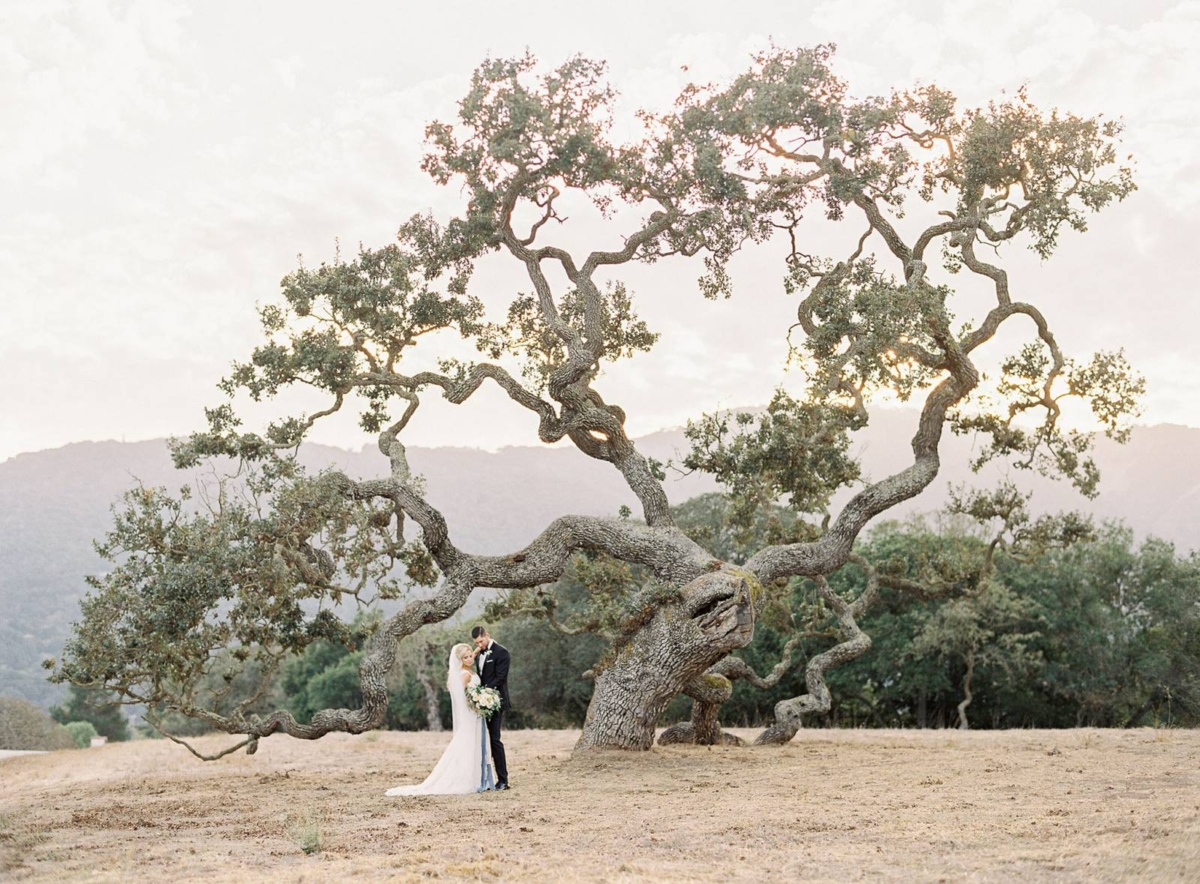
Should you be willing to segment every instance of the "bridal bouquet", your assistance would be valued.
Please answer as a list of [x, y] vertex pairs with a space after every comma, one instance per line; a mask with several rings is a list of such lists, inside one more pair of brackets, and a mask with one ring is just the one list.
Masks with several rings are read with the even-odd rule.
[[489, 719], [501, 709], [502, 699], [499, 693], [495, 688], [471, 685], [466, 692], [468, 702], [473, 711], [485, 720]]

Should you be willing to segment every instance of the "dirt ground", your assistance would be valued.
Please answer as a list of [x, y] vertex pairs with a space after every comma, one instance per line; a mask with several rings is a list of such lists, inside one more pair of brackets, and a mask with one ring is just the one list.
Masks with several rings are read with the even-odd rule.
[[[438, 734], [335, 735], [312, 744], [277, 736], [264, 741], [255, 757], [238, 754], [207, 765], [166, 741], [144, 741], [0, 761], [0, 880], [61, 881], [337, 881], [481, 880], [486, 881], [802, 880], [811, 881], [1200, 881], [1200, 732], [1175, 730], [958, 732], [807, 730], [782, 749], [668, 747], [645, 753], [571, 757], [575, 731], [513, 731], [506, 735], [513, 789], [506, 794], [388, 799], [382, 793], [393, 785], [421, 781], [448, 739]], [[204, 751], [216, 751], [222, 739], [199, 740]]]

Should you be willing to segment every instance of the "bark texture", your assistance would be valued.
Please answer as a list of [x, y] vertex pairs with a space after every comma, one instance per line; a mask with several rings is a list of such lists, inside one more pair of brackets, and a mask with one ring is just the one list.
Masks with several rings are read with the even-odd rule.
[[660, 745], [680, 744], [717, 745], [743, 745], [743, 740], [722, 730], [719, 717], [720, 707], [732, 696], [732, 681], [716, 671], [726, 661], [721, 661], [702, 675], [685, 686], [683, 693], [693, 699], [693, 703], [690, 721], [676, 723], [661, 734], [658, 741]]

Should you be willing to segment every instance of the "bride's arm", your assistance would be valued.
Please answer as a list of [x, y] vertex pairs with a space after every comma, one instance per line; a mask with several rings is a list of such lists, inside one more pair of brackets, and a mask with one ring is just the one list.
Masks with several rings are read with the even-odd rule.
[[462, 674], [462, 683], [465, 688], [470, 682], [471, 680], [471, 673], [465, 670]]

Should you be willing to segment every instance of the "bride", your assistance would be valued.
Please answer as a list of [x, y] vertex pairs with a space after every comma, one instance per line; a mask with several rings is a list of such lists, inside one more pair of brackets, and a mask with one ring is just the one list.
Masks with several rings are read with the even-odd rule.
[[488, 737], [485, 720], [470, 708], [466, 694], [467, 687], [481, 681], [473, 668], [476, 651], [471, 645], [460, 643], [452, 648], [448, 663], [447, 687], [451, 696], [453, 723], [452, 739], [440, 759], [428, 777], [420, 784], [389, 789], [385, 794], [390, 797], [411, 795], [462, 794], [491, 790], [495, 783]]

